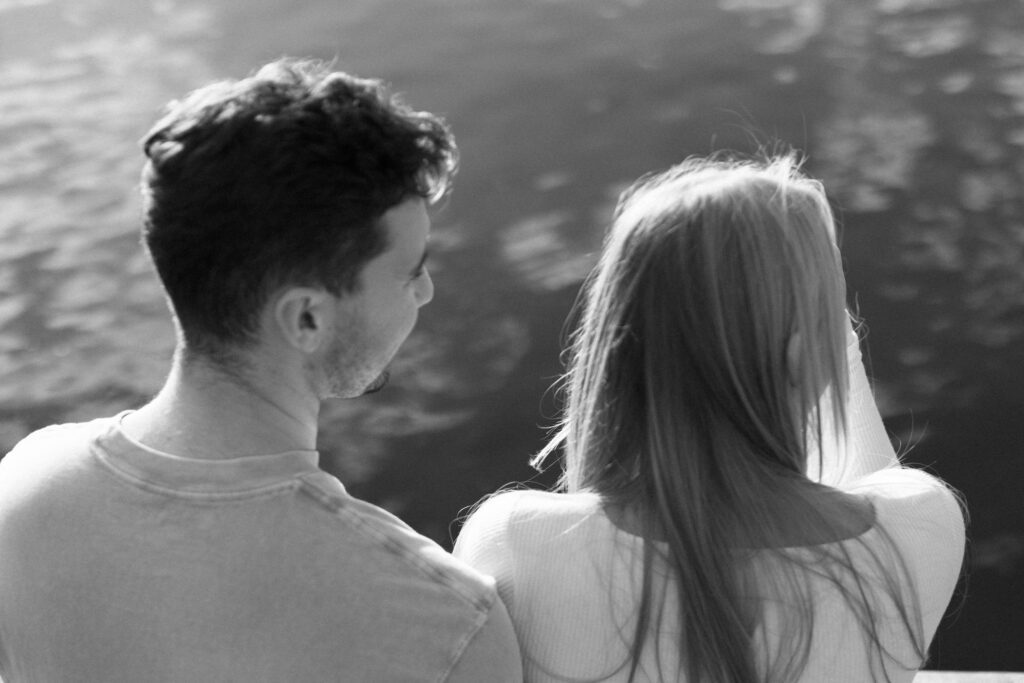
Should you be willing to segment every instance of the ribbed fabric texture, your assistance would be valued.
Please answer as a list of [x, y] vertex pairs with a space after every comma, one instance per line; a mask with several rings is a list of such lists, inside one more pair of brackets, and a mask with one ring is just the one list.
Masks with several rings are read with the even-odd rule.
[[[522, 491], [499, 494], [485, 502], [469, 519], [456, 544], [455, 555], [497, 579], [498, 589], [509, 610], [521, 644], [526, 682], [534, 683], [576, 680], [620, 682], [628, 680], [628, 656], [642, 577], [643, 540], [618, 529], [605, 515], [596, 495]], [[826, 456], [824, 478], [847, 491], [869, 498], [875, 509], [875, 524], [853, 542], [845, 541], [856, 567], [871, 567], [865, 556], [871, 551], [890, 556], [880, 530], [886, 531], [907, 564], [912, 583], [908, 593], [918, 599], [926, 641], [931, 640], [958, 580], [964, 549], [964, 521], [957, 501], [939, 480], [924, 472], [899, 467], [871, 395], [855, 339], [851, 344], [850, 447], [843, 456], [831, 451]], [[808, 574], [804, 585], [813, 597], [816, 609], [810, 660], [800, 680], [806, 683], [862, 683], [873, 680], [863, 632], [834, 585]], [[877, 596], [877, 607], [885, 619], [879, 637], [908, 668], [890, 662], [887, 667], [893, 683], [909, 683], [918, 667], [890, 604]], [[639, 681], [680, 681], [678, 633], [667, 630], [661, 633], [659, 670], [655, 647], [646, 647]], [[775, 629], [789, 599], [783, 594], [766, 602], [764, 623], [759, 638], [765, 652], [773, 651], [780, 638], [792, 637]], [[676, 623], [674, 586], [656, 602], [665, 607], [668, 624]], [[863, 571], [869, 584], [876, 578]]]

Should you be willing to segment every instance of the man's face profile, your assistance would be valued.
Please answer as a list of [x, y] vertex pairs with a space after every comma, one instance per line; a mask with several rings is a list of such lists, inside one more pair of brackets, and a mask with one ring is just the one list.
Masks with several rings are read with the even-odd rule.
[[353, 397], [378, 391], [386, 385], [389, 377], [387, 367], [415, 325], [418, 317], [418, 309], [432, 299], [434, 288], [425, 264], [430, 222], [423, 199], [415, 197], [398, 204], [383, 215], [378, 228], [383, 231], [387, 246], [384, 251], [366, 263], [360, 273], [356, 291], [344, 293], [336, 299], [335, 330], [323, 358], [323, 372], [327, 380], [326, 397]]

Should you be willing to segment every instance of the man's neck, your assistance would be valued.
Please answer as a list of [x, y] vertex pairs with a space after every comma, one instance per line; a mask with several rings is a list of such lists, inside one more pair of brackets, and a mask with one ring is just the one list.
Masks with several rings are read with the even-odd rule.
[[122, 425], [129, 436], [147, 446], [163, 452], [190, 458], [219, 459], [315, 449], [319, 400], [283, 377], [262, 376], [256, 373], [231, 372], [201, 361], [182, 361], [179, 355], [162, 390], [151, 402], [126, 417]]

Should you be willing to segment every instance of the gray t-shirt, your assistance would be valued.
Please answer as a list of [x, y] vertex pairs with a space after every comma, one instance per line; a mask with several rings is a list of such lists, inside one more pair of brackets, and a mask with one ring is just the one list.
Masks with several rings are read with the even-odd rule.
[[339, 481], [318, 468], [316, 451], [300, 451], [217, 461], [179, 457], [151, 450], [129, 439], [119, 427], [119, 417], [52, 427], [31, 434], [0, 462], [0, 673], [6, 681], [165, 682], [482, 681], [521, 681], [519, 653], [510, 621], [490, 578], [477, 573], [385, 511], [349, 496]]

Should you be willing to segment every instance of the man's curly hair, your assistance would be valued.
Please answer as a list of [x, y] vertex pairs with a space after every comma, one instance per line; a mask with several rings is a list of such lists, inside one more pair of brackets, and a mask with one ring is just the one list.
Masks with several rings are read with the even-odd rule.
[[210, 84], [175, 102], [141, 142], [148, 159], [142, 181], [145, 209], [143, 237], [178, 320], [187, 351], [213, 357], [254, 340], [259, 313], [274, 289], [287, 284], [321, 286], [337, 296], [358, 289], [361, 267], [388, 246], [377, 222], [387, 210], [414, 196], [433, 202], [446, 193], [457, 163], [456, 145], [444, 121], [430, 113], [413, 111], [378, 81], [358, 78], [316, 61], [283, 59], [267, 65], [247, 79]]

